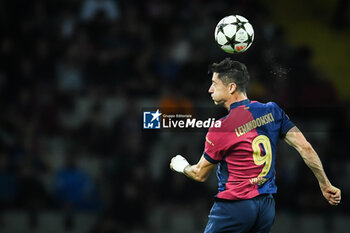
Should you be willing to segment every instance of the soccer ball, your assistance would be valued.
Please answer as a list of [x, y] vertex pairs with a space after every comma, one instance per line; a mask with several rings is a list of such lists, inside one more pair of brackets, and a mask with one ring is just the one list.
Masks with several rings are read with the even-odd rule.
[[251, 46], [254, 39], [254, 31], [252, 26], [247, 19], [241, 16], [237, 15], [232, 15], [224, 17], [222, 20], [220, 20], [215, 29], [215, 39], [221, 49], [228, 53], [240, 53], [245, 51]]

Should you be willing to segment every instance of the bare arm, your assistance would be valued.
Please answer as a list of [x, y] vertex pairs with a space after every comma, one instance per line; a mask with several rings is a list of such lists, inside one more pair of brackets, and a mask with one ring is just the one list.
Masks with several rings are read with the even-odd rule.
[[[212, 170], [215, 166], [216, 165], [209, 162], [202, 156], [198, 163], [194, 165], [188, 165], [184, 168], [184, 172], [183, 173], [188, 177], [194, 180], [199, 182], [203, 182], [206, 181]], [[170, 168], [174, 170], [173, 167], [175, 159], [175, 157], [171, 159]]]
[[309, 142], [305, 138], [301, 131], [296, 127], [294, 127], [288, 131], [284, 140], [291, 146], [295, 148], [299, 153], [303, 159], [305, 163], [311, 170], [315, 176], [319, 183], [323, 195], [328, 201], [332, 205], [336, 205], [340, 203], [341, 197], [341, 191], [337, 188], [332, 185], [326, 175], [321, 162], [317, 154]]

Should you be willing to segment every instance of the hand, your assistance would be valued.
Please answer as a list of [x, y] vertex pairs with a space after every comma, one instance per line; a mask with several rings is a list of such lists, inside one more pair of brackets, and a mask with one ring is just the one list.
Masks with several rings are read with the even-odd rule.
[[184, 169], [189, 165], [188, 161], [182, 156], [181, 155], [177, 155], [171, 159], [170, 168], [175, 171], [182, 173], [184, 173]]
[[325, 187], [321, 187], [321, 189], [322, 193], [325, 198], [330, 204], [335, 206], [339, 204], [341, 200], [341, 190], [331, 185]]

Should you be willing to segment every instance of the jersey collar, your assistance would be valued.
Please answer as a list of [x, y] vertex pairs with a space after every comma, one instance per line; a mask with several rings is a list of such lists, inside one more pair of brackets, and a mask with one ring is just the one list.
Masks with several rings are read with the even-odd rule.
[[250, 103], [250, 100], [248, 99], [246, 99], [244, 100], [232, 103], [230, 106], [230, 109], [233, 109], [239, 106], [246, 105]]

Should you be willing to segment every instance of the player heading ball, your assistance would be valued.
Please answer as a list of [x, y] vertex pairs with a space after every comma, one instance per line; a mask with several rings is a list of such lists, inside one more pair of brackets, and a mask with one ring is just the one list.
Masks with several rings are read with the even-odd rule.
[[277, 191], [275, 180], [276, 173], [275, 168], [276, 148], [280, 138], [297, 150], [307, 166], [311, 169], [317, 180], [324, 197], [332, 205], [338, 205], [341, 200], [341, 191], [332, 185], [326, 175], [318, 155], [299, 129], [293, 123], [282, 109], [275, 102], [262, 103], [248, 99], [246, 92], [249, 76], [246, 66], [240, 62], [226, 59], [218, 63], [212, 64], [209, 69], [212, 73], [212, 83], [208, 91], [215, 104], [225, 107], [228, 111], [228, 115], [221, 119], [221, 129], [209, 128], [205, 141], [204, 151], [198, 163], [191, 166], [182, 155], [177, 155], [171, 159], [170, 168], [175, 171], [183, 174], [197, 181], [204, 182], [217, 163], [218, 191], [215, 202], [210, 212], [208, 223], [205, 230], [206, 233], [222, 232], [257, 233], [270, 233], [275, 216], [275, 204], [273, 196]]

